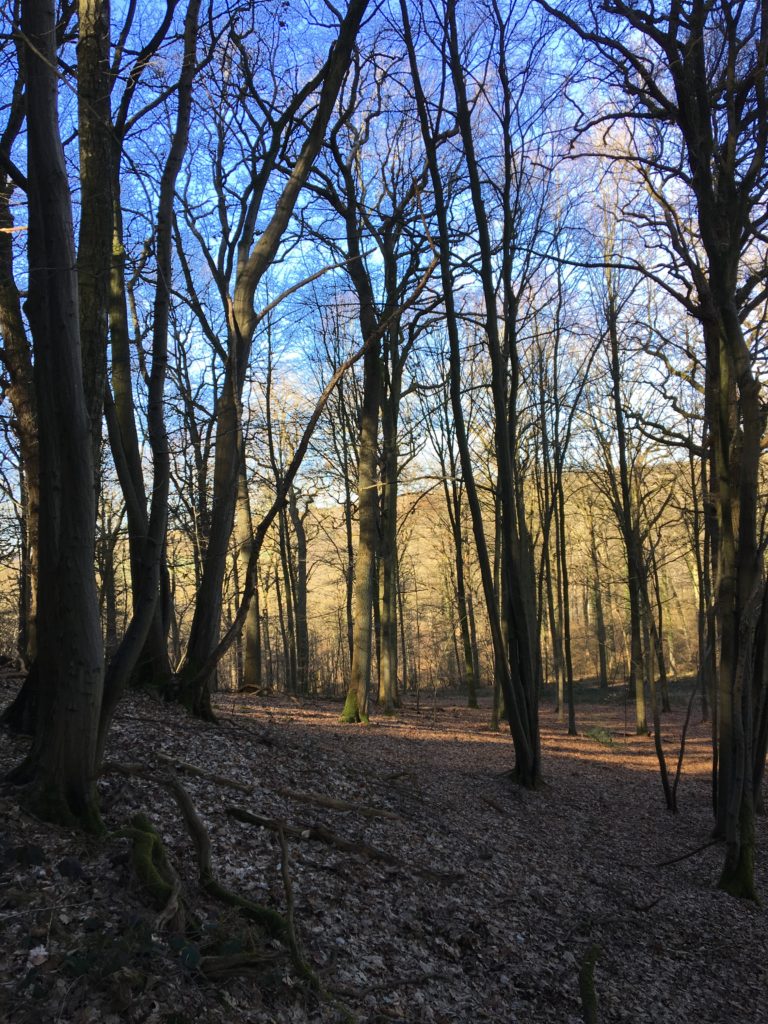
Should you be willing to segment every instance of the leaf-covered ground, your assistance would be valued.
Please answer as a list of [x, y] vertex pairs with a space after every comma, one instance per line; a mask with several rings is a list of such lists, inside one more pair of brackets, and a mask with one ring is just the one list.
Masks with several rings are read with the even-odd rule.
[[[439, 696], [363, 728], [339, 725], [339, 705], [320, 701], [221, 697], [219, 728], [195, 722], [177, 709], [141, 695], [128, 698], [119, 710], [108, 753], [112, 765], [132, 768], [133, 775], [112, 770], [99, 781], [107, 838], [97, 841], [43, 825], [18, 809], [12, 791], [0, 793], [0, 1020], [10, 1024], [360, 1021], [381, 1022], [576, 1024], [584, 1019], [578, 977], [591, 953], [600, 1021], [639, 1024], [757, 1024], [768, 1021], [768, 922], [765, 909], [729, 898], [714, 888], [723, 853], [717, 845], [660, 867], [708, 842], [710, 828], [708, 726], [692, 723], [675, 817], [665, 812], [652, 741], [634, 737], [622, 701], [578, 706], [579, 737], [569, 738], [549, 706], [541, 709], [546, 786], [536, 793], [522, 791], [506, 778], [513, 761], [509, 734], [489, 732], [487, 707], [472, 712]], [[285, 913], [291, 894], [296, 937], [324, 992], [317, 996], [279, 943], [199, 888], [195, 849], [165, 779], [181, 780], [210, 836], [214, 875], [230, 890]], [[132, 840], [120, 831], [140, 810], [147, 813], [162, 836], [195, 928], [181, 936], [163, 924], [132, 869]], [[234, 958], [256, 950], [265, 961], [229, 978], [203, 973], [212, 955]], [[671, 762], [676, 756], [684, 711], [678, 709], [664, 719], [664, 738]], [[22, 757], [25, 741], [3, 735], [0, 768], [4, 772]], [[758, 825], [760, 891], [768, 898], [766, 821]], [[233, 806], [270, 820], [268, 829], [231, 817]], [[181, 763], [222, 779], [192, 775]], [[289, 854], [284, 866], [279, 827]]]

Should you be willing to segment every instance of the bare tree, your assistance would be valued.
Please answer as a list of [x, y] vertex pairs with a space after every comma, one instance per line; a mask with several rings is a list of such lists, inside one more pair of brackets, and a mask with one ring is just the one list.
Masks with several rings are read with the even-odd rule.
[[764, 300], [768, 278], [761, 240], [768, 217], [766, 163], [768, 147], [766, 18], [762, 3], [678, 0], [662, 12], [652, 4], [630, 5], [618, 0], [599, 6], [581, 2], [557, 8], [541, 3], [589, 45], [599, 74], [617, 86], [626, 103], [579, 126], [631, 122], [630, 149], [622, 157], [632, 159], [659, 214], [654, 219], [645, 210], [642, 223], [667, 234], [676, 259], [672, 275], [655, 275], [702, 324], [706, 353], [709, 450], [716, 516], [716, 612], [718, 624], [718, 730], [717, 831], [726, 839], [727, 853], [719, 886], [734, 894], [754, 898], [754, 785], [765, 759], [764, 734], [754, 729], [763, 701], [764, 632], [759, 627], [767, 600], [757, 534], [758, 470], [766, 417], [749, 333], [749, 319]]

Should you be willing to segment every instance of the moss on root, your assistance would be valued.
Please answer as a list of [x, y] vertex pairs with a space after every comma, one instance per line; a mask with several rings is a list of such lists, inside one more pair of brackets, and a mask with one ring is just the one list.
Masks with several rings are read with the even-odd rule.
[[262, 905], [249, 900], [230, 891], [209, 875], [201, 878], [201, 884], [208, 893], [227, 905], [239, 910], [244, 916], [258, 924], [271, 936], [281, 939], [285, 938], [287, 931], [287, 923], [285, 917], [278, 912]]
[[149, 895], [156, 909], [161, 910], [166, 906], [173, 892], [173, 886], [170, 880], [170, 871], [161, 837], [145, 814], [137, 814], [132, 818], [130, 828], [125, 831], [133, 841], [132, 857], [134, 869], [139, 880]]

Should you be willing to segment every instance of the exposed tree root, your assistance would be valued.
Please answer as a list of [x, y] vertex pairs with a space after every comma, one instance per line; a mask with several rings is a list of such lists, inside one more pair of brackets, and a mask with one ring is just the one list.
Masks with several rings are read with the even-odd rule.
[[284, 954], [278, 951], [272, 952], [263, 951], [256, 952], [233, 954], [224, 956], [203, 956], [200, 961], [199, 968], [209, 981], [224, 981], [232, 977], [260, 973], [272, 967], [284, 958]]
[[171, 775], [159, 780], [170, 791], [180, 810], [189, 834], [195, 848], [199, 871], [199, 880], [203, 889], [221, 901], [239, 910], [244, 916], [260, 925], [271, 935], [278, 938], [285, 938], [287, 933], [285, 918], [278, 912], [233, 893], [216, 880], [213, 875], [211, 861], [211, 847], [209, 835], [197, 813], [190, 797], [186, 790], [177, 779]]
[[251, 795], [255, 791], [253, 786], [228, 777], [207, 772], [194, 765], [179, 760], [158, 751], [155, 756], [159, 762], [184, 774], [194, 776], [216, 784], [235, 789]]
[[255, 825], [278, 833], [282, 832], [291, 839], [317, 841], [322, 842], [339, 850], [390, 865], [423, 877], [446, 883], [461, 880], [464, 876], [464, 872], [439, 872], [426, 868], [413, 867], [392, 854], [361, 841], [351, 841], [337, 835], [322, 825], [305, 826], [301, 825], [293, 825], [278, 819], [270, 819], [236, 806], [229, 806], [225, 812], [237, 820]]
[[288, 847], [285, 834], [282, 830], [278, 833], [281, 849], [281, 871], [286, 899], [286, 940], [292, 955], [294, 964], [303, 978], [317, 992], [323, 991], [318, 977], [306, 961], [300, 947], [295, 927], [293, 890], [290, 876]]
[[[220, 884], [212, 875], [210, 838], [195, 809], [190, 796], [178, 780], [170, 773], [159, 776], [141, 765], [110, 762], [104, 764], [103, 771], [138, 776], [167, 788], [177, 803], [195, 848], [198, 863], [200, 884], [208, 892], [222, 902], [239, 910], [245, 916], [259, 924], [270, 934], [276, 937], [284, 937], [286, 930], [285, 918], [277, 912], [233, 893]], [[163, 895], [166, 900], [170, 895], [170, 887], [166, 886]], [[160, 843], [159, 836], [155, 833], [156, 839]]]
[[[142, 765], [113, 763], [104, 764], [104, 771], [143, 778], [167, 789], [175, 800], [194, 846], [199, 870], [199, 883], [208, 894], [236, 910], [243, 916], [259, 925], [266, 933], [285, 942], [297, 976], [317, 997], [329, 999], [346, 1020], [354, 1021], [354, 1017], [322, 983], [303, 955], [296, 931], [286, 832], [280, 827], [276, 828], [281, 847], [281, 872], [287, 907], [286, 915], [242, 897], [223, 886], [213, 875], [210, 837], [197, 812], [190, 796], [179, 780], [170, 772], [160, 775]], [[161, 838], [145, 815], [138, 815], [123, 833], [134, 840], [134, 863], [140, 878], [161, 911], [156, 922], [159, 927], [166, 924], [178, 913], [182, 933], [188, 924], [182, 916], [184, 909], [180, 882], [167, 858]], [[259, 949], [229, 955], [202, 955], [198, 969], [211, 981], [221, 981], [237, 975], [258, 974], [286, 957], [284, 952]], [[192, 774], [217, 782], [233, 782], [195, 769]]]
[[351, 811], [370, 818], [383, 818], [395, 821], [401, 820], [400, 816], [391, 811], [362, 804], [329, 797], [319, 793], [294, 791], [286, 788], [281, 788], [276, 791], [282, 797], [302, 803], [313, 804], [334, 810], [343, 811]]
[[154, 926], [159, 929], [169, 924], [174, 931], [184, 932], [186, 925], [186, 914], [181, 898], [181, 885], [178, 876], [168, 860], [161, 837], [145, 814], [137, 814], [132, 818], [130, 826], [121, 832], [133, 840], [132, 856], [134, 871], [159, 913]]
[[673, 858], [659, 862], [655, 866], [660, 868], [676, 864], [688, 859], [721, 842], [720, 838], [714, 838], [701, 845], [693, 849]]

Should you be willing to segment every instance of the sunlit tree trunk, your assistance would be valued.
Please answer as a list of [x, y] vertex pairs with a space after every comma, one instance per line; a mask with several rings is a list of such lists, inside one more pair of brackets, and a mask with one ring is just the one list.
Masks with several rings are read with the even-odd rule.
[[[246, 619], [244, 643], [244, 649], [242, 653], [242, 671], [241, 686], [245, 689], [261, 689], [262, 683], [259, 591], [257, 586], [250, 603]], [[238, 502], [235, 525], [235, 538], [238, 555], [238, 580], [244, 582], [253, 543], [253, 533], [250, 500], [244, 464], [238, 482]]]
[[386, 714], [390, 714], [399, 702], [397, 678], [398, 668], [398, 603], [397, 594], [398, 578], [397, 525], [399, 457], [397, 438], [397, 422], [400, 397], [399, 376], [390, 373], [389, 385], [381, 400], [382, 434], [382, 466], [379, 558], [380, 562], [379, 592], [381, 633], [379, 679], [379, 702]]
[[607, 641], [607, 634], [603, 604], [600, 568], [597, 547], [594, 521], [590, 519], [590, 557], [592, 565], [592, 585], [595, 610], [595, 623], [598, 654], [598, 684], [600, 689], [604, 691], [608, 690]]
[[306, 529], [304, 523], [309, 504], [300, 512], [298, 505], [296, 488], [290, 487], [288, 503], [288, 512], [293, 530], [296, 550], [294, 588], [294, 614], [297, 682], [300, 693], [308, 693], [310, 689], [310, 657], [307, 609], [308, 573], [307, 565], [308, 551]]
[[366, 722], [369, 717], [368, 705], [371, 680], [374, 576], [377, 541], [378, 498], [377, 493], [377, 447], [381, 373], [380, 344], [371, 296], [368, 308], [362, 301], [360, 317], [364, 336], [370, 343], [364, 357], [363, 374], [363, 390], [358, 467], [358, 541], [356, 551], [353, 599], [353, 646], [350, 684], [341, 720]]

